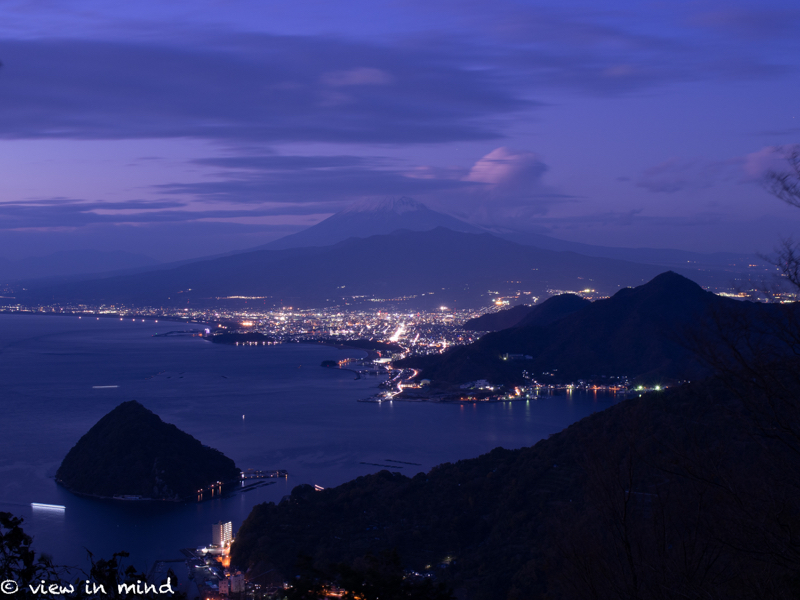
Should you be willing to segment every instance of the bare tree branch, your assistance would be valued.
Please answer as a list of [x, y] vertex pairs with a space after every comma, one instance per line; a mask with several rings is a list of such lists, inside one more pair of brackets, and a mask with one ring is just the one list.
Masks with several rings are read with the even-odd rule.
[[790, 205], [800, 208], [800, 146], [795, 145], [786, 158], [789, 166], [789, 170], [784, 172], [770, 171], [765, 175], [765, 183], [768, 191], [783, 201]]

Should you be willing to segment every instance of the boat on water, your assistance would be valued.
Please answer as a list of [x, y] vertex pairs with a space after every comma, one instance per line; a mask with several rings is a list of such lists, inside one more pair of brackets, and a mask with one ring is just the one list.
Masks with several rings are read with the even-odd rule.
[[62, 505], [56, 505], [32, 502], [30, 506], [34, 509], [48, 510], [57, 511], [62, 512], [60, 511], [65, 511], [66, 507]]

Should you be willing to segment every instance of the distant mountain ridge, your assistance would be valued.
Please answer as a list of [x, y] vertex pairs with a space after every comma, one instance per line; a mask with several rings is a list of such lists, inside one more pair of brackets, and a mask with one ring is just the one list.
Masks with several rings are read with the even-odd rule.
[[146, 255], [121, 251], [77, 250], [68, 250], [41, 256], [37, 256], [14, 260], [0, 258], [0, 281], [23, 280], [50, 277], [62, 277], [75, 275], [98, 274], [106, 272], [145, 268], [156, 268], [161, 263]]
[[[14, 290], [15, 299], [27, 304], [49, 304], [62, 302], [147, 304], [151, 306], [206, 305], [233, 297], [259, 298], [261, 305], [318, 306], [347, 303], [355, 297], [404, 298], [409, 307], [426, 308], [457, 303], [465, 308], [489, 304], [478, 298], [492, 289], [512, 296], [520, 290], [547, 296], [554, 290], [581, 290], [588, 286], [602, 294], [615, 293], [621, 286], [642, 284], [666, 267], [550, 250], [514, 243], [450, 216], [432, 210], [410, 198], [359, 202], [306, 230], [249, 251], [120, 272], [108, 272], [25, 282], [25, 290]], [[705, 286], [730, 287], [730, 271], [706, 269], [698, 272], [692, 265], [675, 269], [697, 278]]]
[[261, 299], [260, 305], [322, 306], [352, 302], [361, 297], [404, 298], [405, 305], [423, 308], [480, 306], [489, 303], [489, 290], [504, 294], [526, 289], [537, 295], [547, 294], [548, 289], [582, 289], [588, 282], [604, 293], [613, 293], [621, 287], [639, 284], [650, 279], [663, 269], [657, 267], [522, 246], [487, 234], [471, 234], [439, 228], [429, 231], [397, 231], [392, 234], [350, 239], [333, 246], [262, 250], [187, 264], [176, 268], [53, 286], [29, 291], [20, 296], [21, 301], [44, 304], [53, 302], [122, 303], [155, 306], [175, 305], [188, 306], [210, 305], [232, 296]]
[[766, 265], [767, 263], [754, 252], [748, 253], [716, 252], [708, 253], [666, 248], [624, 247], [602, 246], [564, 240], [537, 233], [517, 231], [491, 231], [494, 235], [518, 243], [555, 251], [570, 251], [589, 256], [631, 261], [646, 264], [654, 264], [677, 268], [690, 268], [694, 269], [709, 268], [742, 271], [747, 269], [750, 264]]
[[744, 269], [748, 263], [761, 262], [754, 254], [734, 253], [703, 253], [672, 249], [608, 247], [563, 240], [537, 233], [509, 230], [492, 230], [431, 209], [422, 203], [407, 197], [391, 199], [358, 201], [341, 211], [306, 229], [252, 249], [277, 249], [332, 245], [352, 237], [365, 238], [373, 235], [388, 234], [401, 229], [413, 231], [426, 231], [441, 227], [468, 233], [487, 233], [515, 243], [559, 252], [568, 251], [590, 256], [680, 268], [691, 268]]
[[387, 235], [399, 231], [422, 232], [443, 228], [458, 232], [489, 235], [521, 245], [556, 252], [574, 252], [588, 257], [613, 259], [677, 269], [682, 272], [699, 271], [705, 286], [709, 275], [726, 273], [726, 283], [730, 283], [731, 273], [747, 273], [749, 263], [760, 262], [752, 255], [724, 253], [707, 254], [665, 249], [604, 247], [562, 240], [535, 233], [515, 231], [493, 231], [434, 210], [411, 198], [404, 197], [393, 199], [360, 201], [304, 230], [253, 248], [174, 262], [160, 263], [147, 256], [117, 251], [87, 250], [58, 252], [48, 256], [27, 258], [16, 261], [0, 258], [0, 282], [22, 281], [27, 289], [49, 287], [60, 281], [80, 281], [149, 272], [174, 270], [186, 265], [204, 263], [233, 256], [243, 256], [262, 250], [284, 250], [333, 246], [351, 239], [364, 239], [377, 235]]

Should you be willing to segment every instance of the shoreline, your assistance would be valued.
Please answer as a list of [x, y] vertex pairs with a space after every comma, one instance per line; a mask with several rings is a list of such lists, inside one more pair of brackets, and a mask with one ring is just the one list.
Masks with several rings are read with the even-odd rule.
[[362, 379], [361, 375], [359, 372], [352, 369], [340, 367], [328, 367], [322, 366], [322, 368], [333, 370], [348, 371], [354, 374], [355, 374], [355, 376], [354, 380], [358, 380]]
[[[128, 494], [119, 494], [115, 496], [104, 496], [77, 491], [67, 485], [59, 479], [53, 478], [57, 485], [77, 496], [91, 499], [108, 501], [129, 502], [151, 502], [181, 504], [197, 504], [211, 499], [202, 498], [198, 500], [191, 500], [198, 494], [190, 494], [184, 497], [172, 498], [156, 498], [146, 497]], [[224, 490], [224, 486], [228, 486], [240, 482], [241, 478], [225, 482], [219, 487]], [[204, 492], [209, 488], [204, 488]]]
[[97, 500], [135, 502], [165, 502], [180, 503], [187, 499], [183, 498], [179, 499], [155, 498], [140, 497], [138, 498], [122, 498], [123, 495], [115, 496], [104, 496], [82, 492], [76, 490], [68, 486], [58, 479], [54, 479], [55, 483], [72, 494], [80, 497], [93, 499]]
[[44, 316], [75, 317], [79, 318], [86, 317], [95, 317], [97, 320], [102, 319], [120, 319], [124, 320], [129, 319], [136, 320], [140, 319], [144, 321], [156, 321], [160, 320], [183, 323], [191, 323], [201, 325], [212, 325], [207, 321], [194, 319], [169, 316], [160, 316], [146, 315], [135, 313], [128, 314], [114, 313], [99, 314], [90, 312], [51, 312], [28, 310], [18, 310], [0, 309], [0, 314], [28, 316]]

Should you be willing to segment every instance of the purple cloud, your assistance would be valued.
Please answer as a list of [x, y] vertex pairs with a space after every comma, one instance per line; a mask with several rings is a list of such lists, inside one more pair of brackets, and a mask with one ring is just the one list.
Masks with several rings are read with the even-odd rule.
[[636, 185], [655, 193], [672, 193], [688, 190], [697, 190], [711, 187], [723, 181], [734, 181], [738, 183], [760, 183], [767, 174], [774, 172], [780, 173], [787, 169], [787, 157], [800, 146], [796, 145], [764, 147], [757, 151], [744, 155], [716, 161], [709, 160], [672, 158], [660, 164], [645, 170], [636, 181]]
[[485, 72], [468, 69], [445, 57], [333, 39], [261, 35], [245, 37], [238, 44], [220, 39], [193, 46], [146, 43], [69, 40], [5, 40], [0, 43], [0, 54], [5, 65], [0, 73], [0, 138], [102, 139], [191, 137], [228, 141], [304, 141], [408, 143], [490, 139], [502, 135], [486, 118], [529, 108], [535, 104], [518, 96], [514, 87]]

